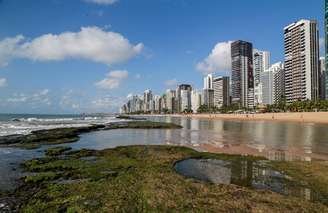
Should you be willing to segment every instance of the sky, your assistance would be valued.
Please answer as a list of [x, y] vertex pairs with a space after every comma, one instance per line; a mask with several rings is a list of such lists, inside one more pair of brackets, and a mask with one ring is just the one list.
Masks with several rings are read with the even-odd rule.
[[[291, 23], [301, 19], [317, 19], [321, 38], [323, 37], [324, 12], [324, 0], [276, 0], [272, 1], [254, 0], [221, 1], [217, 0], [15, 0], [0, 0], [0, 113], [30, 113], [53, 114], [105, 112], [117, 112], [120, 106], [133, 94], [142, 94], [145, 89], [152, 89], [153, 93], [161, 95], [166, 89], [174, 88], [181, 83], [191, 84], [196, 88], [202, 88], [202, 77], [209, 72], [218, 75], [230, 75], [230, 42], [236, 40], [245, 40], [253, 43], [254, 48], [271, 52], [271, 63], [284, 60], [283, 35], [283, 28]], [[320, 38], [322, 47], [324, 40]]]

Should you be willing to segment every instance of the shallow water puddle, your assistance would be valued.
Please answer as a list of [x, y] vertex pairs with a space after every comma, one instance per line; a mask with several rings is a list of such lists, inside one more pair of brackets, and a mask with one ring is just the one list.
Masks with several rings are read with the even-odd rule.
[[232, 184], [257, 189], [263, 189], [270, 190], [274, 192], [289, 196], [295, 196], [311, 201], [318, 201], [327, 204], [327, 198], [312, 190], [304, 184], [299, 183], [286, 175], [274, 170], [266, 165], [265, 161], [254, 162], [250, 161], [236, 161], [232, 162], [212, 159], [186, 159], [175, 164], [175, 170], [180, 174], [186, 177], [216, 184]]

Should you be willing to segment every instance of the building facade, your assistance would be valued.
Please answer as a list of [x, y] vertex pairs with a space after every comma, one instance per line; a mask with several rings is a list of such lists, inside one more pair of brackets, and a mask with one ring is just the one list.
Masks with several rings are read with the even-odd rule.
[[326, 67], [325, 58], [323, 57], [321, 57], [319, 63], [319, 96], [321, 100], [325, 100], [326, 98]]
[[270, 52], [266, 51], [263, 51], [254, 49], [253, 52], [253, 63], [254, 81], [256, 87], [260, 82], [260, 74], [266, 70], [269, 69], [270, 65]]
[[287, 103], [291, 103], [300, 100], [300, 101], [309, 100], [319, 100], [319, 33], [317, 23], [317, 21], [311, 20], [300, 20], [300, 21], [293, 23], [286, 27], [284, 29], [285, 57], [285, 90]]
[[200, 108], [202, 102], [201, 101], [201, 93], [197, 92], [199, 91], [193, 90], [191, 93], [191, 108], [193, 112], [193, 113], [197, 113], [199, 108]]
[[213, 76], [212, 74], [208, 74], [205, 78], [204, 76], [203, 86], [204, 85], [203, 89], [213, 89]]
[[176, 111], [176, 91], [174, 90], [167, 90], [166, 93], [166, 108], [169, 113], [175, 113]]
[[239, 41], [232, 42], [231, 47], [232, 70], [231, 77], [232, 101], [234, 104], [238, 104], [243, 107], [250, 108], [254, 108], [254, 87], [253, 64], [253, 47], [251, 43], [244, 41]]
[[144, 93], [144, 110], [145, 112], [149, 112], [152, 110], [153, 102], [152, 104], [153, 98], [152, 91], [150, 90], [146, 90]]
[[230, 105], [230, 78], [226, 76], [219, 76], [221, 77], [217, 77], [213, 78], [213, 82], [214, 98], [214, 106], [219, 108], [224, 107], [226, 107]]
[[186, 111], [190, 111], [191, 109], [191, 93], [192, 89], [191, 85], [185, 84], [181, 84], [183, 85], [179, 85], [177, 89], [177, 109], [178, 107], [177, 111], [180, 113]]
[[262, 94], [261, 73], [269, 69], [270, 65], [270, 52], [266, 51], [257, 50], [253, 50], [253, 65], [254, 85], [254, 99], [255, 105], [259, 105], [262, 104], [262, 100], [263, 98]]
[[274, 94], [273, 90], [274, 86], [274, 75], [272, 70], [268, 69], [263, 72], [262, 72], [260, 76], [261, 80], [261, 86], [262, 92], [261, 90], [262, 100], [262, 104], [267, 105], [272, 105], [274, 102], [274, 97], [273, 99]]
[[212, 89], [203, 89], [202, 101], [202, 105], [205, 105], [210, 108], [213, 107], [214, 107], [214, 90]]
[[274, 104], [278, 104], [285, 101], [285, 77], [284, 64], [281, 62], [280, 62], [273, 64], [270, 68], [270, 69], [273, 73], [273, 81], [274, 79], [273, 86], [273, 100]]
[[161, 96], [157, 95], [155, 95], [154, 98], [153, 103], [154, 101], [154, 108], [152, 112], [159, 113], [161, 112]]

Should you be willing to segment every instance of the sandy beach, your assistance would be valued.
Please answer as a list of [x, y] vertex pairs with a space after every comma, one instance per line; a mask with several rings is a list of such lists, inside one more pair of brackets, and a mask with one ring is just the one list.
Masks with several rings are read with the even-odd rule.
[[317, 123], [328, 124], [328, 112], [300, 112], [296, 113], [276, 113], [254, 114], [200, 114], [185, 114], [187, 115], [179, 114], [175, 114], [170, 116], [177, 117], [189, 117], [201, 119], [214, 119], [212, 120], [218, 119], [218, 120], [222, 119], [229, 120], [252, 121], [256, 120], [271, 121], [291, 122], [310, 123]]

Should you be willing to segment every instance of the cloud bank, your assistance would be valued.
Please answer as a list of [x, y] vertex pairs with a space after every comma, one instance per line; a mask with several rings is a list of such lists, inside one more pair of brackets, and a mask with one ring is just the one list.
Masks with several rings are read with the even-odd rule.
[[104, 31], [103, 29], [96, 27], [82, 27], [79, 32], [65, 32], [57, 35], [53, 34], [46, 34], [29, 41], [22, 35], [11, 38], [7, 38], [0, 41], [0, 66], [4, 66], [8, 65], [10, 61], [17, 58], [33, 60], [34, 61], [59, 61], [69, 59], [83, 59], [105, 64], [110, 66], [111, 65], [124, 62], [134, 57], [140, 53], [145, 45], [141, 43], [134, 45], [129, 42], [130, 41], [118, 33]]
[[95, 83], [95, 86], [101, 89], [107, 89], [109, 90], [118, 88], [120, 85], [122, 80], [128, 77], [128, 72], [124, 70], [116, 70], [108, 73], [106, 78], [100, 81]]
[[222, 71], [230, 71], [231, 69], [231, 45], [232, 41], [228, 41], [226, 42], [221, 42], [217, 43], [210, 53], [204, 60], [200, 62], [196, 65], [196, 69], [204, 73], [212, 73]]

